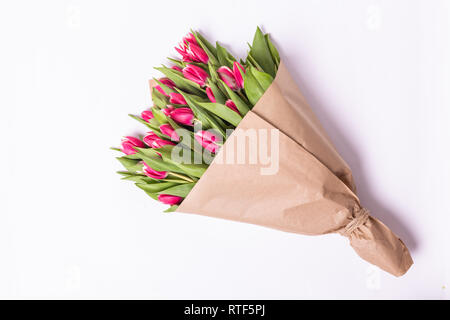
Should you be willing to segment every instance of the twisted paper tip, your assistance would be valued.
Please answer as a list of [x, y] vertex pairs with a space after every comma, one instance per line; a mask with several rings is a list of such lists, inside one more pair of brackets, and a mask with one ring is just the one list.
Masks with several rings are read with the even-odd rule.
[[348, 237], [358, 228], [366, 223], [369, 218], [370, 214], [368, 209], [359, 207], [355, 209], [354, 213], [354, 217], [345, 227], [342, 233], [342, 235]]

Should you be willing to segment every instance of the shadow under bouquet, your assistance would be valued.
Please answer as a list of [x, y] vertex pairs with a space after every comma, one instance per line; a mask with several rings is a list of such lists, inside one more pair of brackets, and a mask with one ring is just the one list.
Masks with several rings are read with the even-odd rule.
[[130, 115], [150, 130], [144, 137], [123, 137], [121, 148], [112, 148], [125, 154], [117, 158], [126, 170], [118, 172], [124, 179], [132, 181], [152, 198], [170, 206], [167, 211], [191, 213], [249, 223], [300, 234], [315, 235], [338, 233], [348, 238], [356, 253], [365, 260], [396, 276], [403, 275], [413, 263], [407, 247], [392, 231], [360, 204], [350, 168], [340, 156], [291, 77], [269, 36], [257, 28], [246, 59], [239, 61], [219, 43], [212, 44], [198, 32], [190, 32], [175, 49], [180, 55], [179, 59], [168, 58], [172, 65], [155, 68], [165, 76], [150, 81], [153, 106], [138, 116]]

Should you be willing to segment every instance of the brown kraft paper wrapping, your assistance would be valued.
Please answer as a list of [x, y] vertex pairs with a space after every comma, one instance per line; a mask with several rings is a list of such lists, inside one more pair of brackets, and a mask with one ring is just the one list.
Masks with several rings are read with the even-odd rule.
[[292, 79], [283, 63], [281, 63], [274, 81], [255, 106], [240, 123], [237, 129], [279, 129], [279, 170], [273, 175], [261, 175], [261, 164], [219, 162], [220, 156], [224, 158], [230, 152], [236, 152], [235, 132], [227, 140], [205, 173], [181, 204], [177, 212], [191, 213], [255, 224], [284, 231], [308, 235], [318, 235], [332, 233], [338, 233], [349, 238], [350, 244], [361, 258], [396, 276], [402, 276], [409, 268], [413, 262], [408, 250], [404, 244], [391, 230], [362, 207], [357, 197], [351, 172], [348, 166], [338, 153]]

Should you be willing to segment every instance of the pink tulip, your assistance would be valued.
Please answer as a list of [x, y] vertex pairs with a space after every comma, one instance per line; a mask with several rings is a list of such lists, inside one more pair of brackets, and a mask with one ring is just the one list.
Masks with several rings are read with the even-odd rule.
[[180, 140], [179, 136], [170, 124], [162, 124], [164, 125], [160, 125], [159, 130], [160, 128], [161, 133], [171, 138], [171, 140], [178, 141]]
[[156, 179], [164, 179], [167, 177], [168, 173], [169, 172], [163, 171], [159, 171], [155, 170], [149, 166], [149, 165], [144, 162], [143, 163], [143, 171], [145, 175], [151, 178]]
[[230, 99], [225, 102], [225, 104], [226, 106], [237, 113], [240, 114], [238, 109], [237, 108], [237, 107], [234, 102]]
[[220, 146], [215, 142], [218, 141], [219, 137], [210, 131], [200, 130], [196, 132], [194, 136], [195, 138], [204, 148], [213, 153], [215, 153], [219, 150]]
[[161, 109], [161, 111], [165, 114], [163, 115], [169, 116], [172, 111], [176, 109], [171, 105], [167, 105], [166, 108]]
[[[175, 87], [175, 83], [171, 80], [168, 78], [162, 78], [158, 80], [163, 84], [173, 89]], [[170, 96], [162, 89], [162, 88], [159, 84], [155, 86], [156, 91], [157, 90], [164, 95], [168, 97]]]
[[184, 105], [188, 104], [187, 103], [182, 94], [174, 92], [172, 93], [170, 93], [170, 103]]
[[186, 107], [181, 107], [183, 108], [178, 108], [171, 111], [170, 116], [172, 119], [178, 123], [189, 126], [193, 126], [194, 119], [194, 115], [192, 110], [191, 109]]
[[179, 47], [175, 47], [175, 49], [182, 57], [184, 62], [198, 62], [207, 63], [209, 59], [208, 55], [206, 53], [203, 49], [199, 47], [197, 42], [194, 36], [191, 33], [184, 37], [182, 42], [179, 45]]
[[181, 72], [182, 72], [182, 69], [180, 67], [176, 66], [172, 66], [171, 69]]
[[242, 65], [236, 61], [233, 64], [233, 73], [236, 80], [237, 84], [239, 88], [244, 88], [244, 82], [242, 73], [245, 73], [245, 71]]
[[190, 64], [188, 64], [182, 71], [185, 78], [194, 82], [200, 85], [200, 86], [204, 86], [208, 77], [208, 73], [201, 68], [197, 66]]
[[176, 145], [173, 142], [162, 139], [154, 133], [153, 132], [149, 132], [143, 139], [144, 143], [150, 147], [155, 149], [160, 148], [166, 145]]
[[230, 68], [226, 66], [221, 66], [217, 71], [219, 75], [219, 76], [231, 90], [235, 91], [239, 89], [239, 87], [237, 81], [233, 72]]
[[167, 78], [162, 78], [158, 80], [160, 81], [160, 82], [165, 85], [173, 89], [176, 85], [175, 84], [171, 79]]
[[151, 110], [146, 110], [141, 113], [141, 115], [142, 119], [147, 122], [150, 122], [148, 121], [154, 118], [154, 116]]
[[136, 153], [136, 150], [133, 148], [136, 147], [143, 148], [146, 146], [145, 145], [142, 141], [137, 138], [131, 136], [127, 136], [122, 139], [122, 149], [121, 147], [122, 152], [126, 154], [127, 155], [131, 155]]
[[196, 39], [194, 35], [192, 33], [188, 33], [183, 39], [183, 42], [186, 43], [194, 44], [198, 44]]
[[215, 103], [216, 101], [214, 94], [211, 88], [209, 87], [206, 88], [206, 93], [209, 99], [212, 103]]
[[169, 205], [177, 205], [177, 204], [181, 203], [184, 198], [177, 196], [165, 194], [161, 194], [159, 195], [158, 196], [158, 200], [163, 203]]

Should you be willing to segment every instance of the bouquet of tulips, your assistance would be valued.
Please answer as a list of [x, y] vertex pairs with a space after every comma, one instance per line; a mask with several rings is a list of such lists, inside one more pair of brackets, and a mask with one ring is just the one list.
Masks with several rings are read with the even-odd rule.
[[[151, 85], [151, 92], [154, 106], [142, 112], [140, 117], [134, 115], [130, 116], [147, 126], [150, 131], [142, 138], [128, 136], [124, 138], [120, 149], [125, 155], [118, 158], [127, 171], [120, 171], [123, 179], [133, 181], [151, 197], [171, 206], [167, 211], [174, 211], [187, 195], [207, 168], [209, 163], [225, 140], [228, 132], [232, 131], [255, 104], [272, 82], [280, 62], [279, 53], [267, 36], [258, 27], [246, 61], [238, 62], [234, 56], [218, 43], [214, 46], [198, 32], [190, 32], [175, 49], [180, 55], [179, 59], [169, 58], [172, 67], [163, 66], [154, 68], [164, 74], [162, 78], [154, 79]], [[171, 160], [171, 155], [176, 145], [180, 147], [201, 155], [200, 160], [193, 163], [182, 163]]]
[[[180, 55], [179, 59], [169, 58], [171, 66], [156, 67], [165, 76], [150, 81], [153, 106], [139, 116], [129, 115], [145, 125], [149, 132], [142, 137], [125, 136], [120, 148], [112, 148], [123, 153], [118, 159], [126, 170], [118, 172], [124, 179], [132, 181], [152, 198], [170, 206], [166, 211], [193, 213], [260, 225], [289, 232], [311, 235], [338, 233], [348, 238], [356, 253], [369, 262], [396, 276], [404, 274], [413, 263], [407, 247], [390, 229], [361, 206], [350, 169], [339, 154], [292, 79], [277, 50], [268, 35], [257, 29], [245, 60], [238, 60], [219, 43], [214, 45], [197, 32], [190, 32], [175, 49]], [[269, 149], [272, 154], [264, 158]]]

